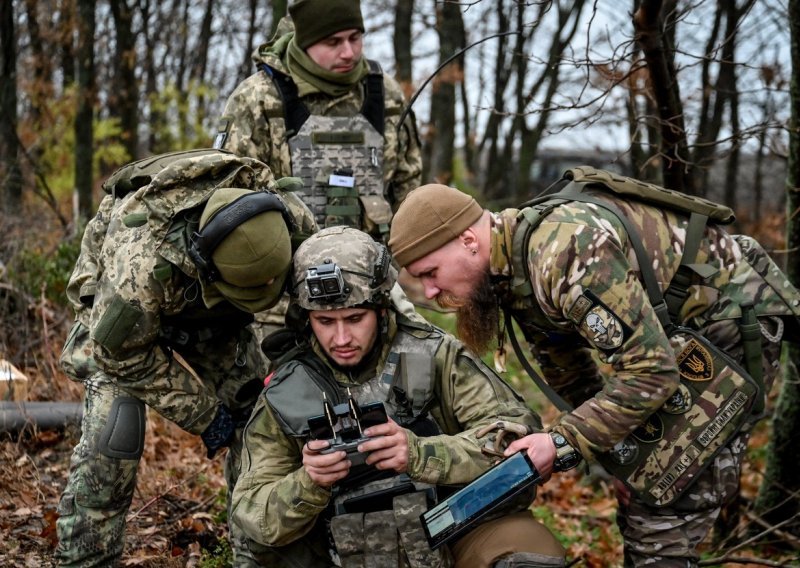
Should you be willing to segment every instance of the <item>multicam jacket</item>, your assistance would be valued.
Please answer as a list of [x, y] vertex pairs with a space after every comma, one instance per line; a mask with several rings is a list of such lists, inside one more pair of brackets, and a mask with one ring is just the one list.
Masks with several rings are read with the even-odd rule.
[[[227, 101], [221, 120], [215, 145], [241, 155], [254, 157], [268, 164], [276, 176], [306, 176], [306, 169], [293, 162], [289, 141], [284, 120], [284, 104], [277, 88], [265, 70], [261, 69], [265, 65], [278, 72], [291, 76], [284, 61], [288, 34], [294, 33], [290, 23], [284, 18], [274, 40], [259, 47], [253, 54], [253, 60], [260, 70], [239, 84]], [[420, 185], [421, 167], [421, 152], [413, 113], [410, 113], [398, 130], [399, 121], [405, 105], [403, 93], [395, 80], [383, 73], [384, 103], [384, 120], [382, 158], [383, 186], [376, 191], [356, 183], [367, 218], [359, 228], [376, 236], [381, 229], [376, 224], [388, 224], [392, 212], [411, 190]], [[300, 102], [306, 106], [312, 116], [335, 117], [358, 117], [364, 101], [364, 83], [360, 82], [344, 95], [335, 98], [317, 90], [300, 96]], [[310, 195], [303, 198], [312, 210], [320, 206]], [[342, 164], [352, 166], [356, 156], [345, 155]], [[378, 165], [375, 155], [369, 158]], [[321, 172], [314, 172], [315, 180]], [[318, 218], [321, 227], [326, 225]]]
[[[585, 457], [592, 458], [614, 446], [645, 421], [678, 388], [679, 376], [675, 355], [653, 309], [640, 278], [636, 256], [620, 221], [611, 212], [592, 204], [572, 202], [559, 206], [541, 222], [528, 239], [528, 265], [534, 300], [547, 323], [543, 326], [524, 325], [525, 335], [548, 383], [576, 408], [555, 425]], [[715, 225], [708, 226], [695, 262], [711, 264], [718, 272], [706, 280], [693, 282], [676, 322], [705, 333], [716, 324], [741, 316], [740, 302], [754, 298], [757, 316], [800, 315], [800, 296], [753, 238], [729, 234]], [[614, 203], [631, 220], [651, 258], [662, 291], [673, 278], [681, 258], [689, 218], [600, 192], [594, 196]], [[512, 271], [512, 242], [519, 211], [511, 208], [492, 215], [491, 270], [500, 291], [502, 303], [524, 321], [523, 304], [507, 290]], [[714, 343], [713, 330], [709, 338]]]
[[[193, 434], [202, 432], [213, 419], [220, 401], [236, 409], [236, 394], [247, 381], [263, 376], [258, 356], [246, 353], [252, 343], [245, 327], [254, 317], [223, 301], [210, 310], [202, 302], [197, 270], [187, 253], [189, 235], [196, 229], [203, 206], [216, 187], [266, 188], [273, 186], [273, 175], [263, 163], [216, 150], [177, 161], [157, 173], [149, 184], [120, 198], [108, 194], [84, 234], [80, 254], [66, 292], [76, 314], [76, 322], [64, 347], [61, 364], [73, 379], [83, 381], [96, 372], [103, 372], [125, 390]], [[283, 197], [302, 231], [312, 232], [315, 226], [307, 207], [290, 195]]]
[[[410, 322], [390, 310], [387, 338], [373, 368], [352, 377], [330, 367], [331, 373], [342, 387], [349, 385], [360, 403], [374, 397], [391, 363], [389, 354], [401, 344], [411, 349], [426, 349], [425, 344], [435, 346], [434, 402], [429, 413], [444, 434], [422, 437], [408, 431], [409, 448], [408, 474], [413, 480], [433, 484], [463, 484], [470, 481], [488, 468], [491, 462], [480, 451], [486, 439], [476, 439], [476, 432], [482, 427], [501, 419], [523, 424], [537, 430], [541, 425], [539, 419], [524, 403], [519, 395], [478, 359], [467, 353], [458, 341], [422, 320]], [[315, 485], [302, 466], [302, 448], [308, 439], [287, 434], [267, 399], [266, 391], [260, 398], [245, 430], [241, 473], [233, 494], [233, 521], [255, 542], [268, 547], [291, 547], [292, 552], [283, 554], [297, 563], [298, 555], [311, 550], [315, 551], [315, 562], [330, 566], [322, 521], [332, 498], [332, 491]], [[324, 360], [320, 346], [314, 342], [313, 348]], [[315, 413], [321, 413], [321, 399]], [[386, 405], [391, 415], [391, 404]]]

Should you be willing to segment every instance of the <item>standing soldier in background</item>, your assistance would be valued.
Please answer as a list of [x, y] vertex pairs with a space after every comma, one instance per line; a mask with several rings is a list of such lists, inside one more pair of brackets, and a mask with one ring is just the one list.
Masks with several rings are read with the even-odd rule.
[[253, 55], [258, 71], [240, 84], [228, 99], [214, 145], [268, 163], [276, 177], [293, 175], [303, 179], [303, 189], [297, 192], [314, 213], [319, 226], [346, 225], [364, 230], [378, 240], [385, 240], [394, 209], [410, 190], [420, 184], [421, 155], [413, 113], [409, 113], [403, 124], [398, 124], [405, 102], [398, 83], [382, 71], [380, 65], [362, 55], [364, 27], [359, 0], [298, 0], [289, 6], [291, 18], [282, 20], [272, 41], [261, 46]]
[[[239, 84], [227, 101], [213, 146], [259, 159], [268, 165], [276, 176], [297, 176], [303, 179], [303, 189], [297, 193], [313, 212], [319, 227], [345, 225], [361, 229], [379, 241], [386, 241], [393, 212], [409, 191], [420, 184], [422, 160], [414, 114], [409, 113], [403, 123], [398, 124], [406, 102], [396, 81], [382, 71], [380, 65], [362, 55], [364, 25], [359, 0], [297, 0], [289, 6], [290, 18], [281, 20], [274, 38], [257, 49], [252, 56], [258, 71]], [[287, 304], [285, 300], [268, 314], [258, 314], [257, 319], [273, 326], [282, 326]]]
[[238, 469], [240, 431], [260, 390], [265, 370], [248, 327], [255, 313], [271, 307], [281, 296], [290, 265], [293, 239], [314, 230], [313, 218], [307, 208], [290, 193], [281, 193], [268, 168], [259, 161], [216, 150], [196, 150], [149, 158], [120, 168], [104, 185], [107, 194], [84, 234], [80, 253], [66, 292], [77, 316], [63, 349], [60, 363], [69, 377], [85, 387], [81, 438], [72, 455], [69, 478], [58, 507], [56, 560], [60, 566], [105, 567], [117, 565], [123, 553], [126, 519], [136, 485], [137, 468], [144, 449], [146, 404], [185, 430], [201, 436], [211, 458], [221, 447], [232, 446], [226, 461], [226, 480], [231, 488]]

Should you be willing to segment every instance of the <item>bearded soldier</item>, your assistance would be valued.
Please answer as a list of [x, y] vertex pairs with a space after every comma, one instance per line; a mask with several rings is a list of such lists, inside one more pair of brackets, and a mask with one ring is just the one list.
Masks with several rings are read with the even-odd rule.
[[[322, 230], [301, 244], [293, 260], [293, 286], [288, 328], [266, 338], [264, 348], [279, 367], [271, 374], [244, 433], [242, 468], [233, 496], [233, 522], [249, 539], [250, 552], [265, 566], [397, 566], [524, 567], [564, 566], [564, 551], [553, 535], [526, 510], [533, 496], [530, 491], [513, 507], [469, 532], [450, 547], [430, 551], [419, 518], [445, 486], [466, 484], [491, 466], [490, 455], [502, 455], [501, 431], [489, 434], [496, 427], [521, 434], [539, 429], [540, 421], [511, 388], [453, 338], [416, 315], [409, 317], [398, 311], [389, 293], [397, 277], [385, 247], [355, 228], [333, 227]], [[330, 437], [344, 424], [358, 435], [356, 446], [331, 446]], [[377, 407], [386, 410], [382, 420], [369, 419]], [[316, 435], [319, 422], [328, 434]]]
[[[426, 296], [458, 311], [459, 338], [480, 353], [501, 333], [498, 305], [519, 324], [550, 388], [568, 411], [561, 415], [549, 433], [536, 433], [510, 444], [509, 452], [525, 448], [538, 470], [546, 475], [558, 461], [613, 458], [626, 484], [618, 483], [620, 510], [617, 518], [624, 541], [626, 566], [695, 566], [699, 557], [696, 549], [713, 525], [723, 504], [735, 497], [747, 431], [763, 409], [764, 396], [778, 372], [781, 339], [797, 338], [796, 317], [800, 312], [800, 295], [753, 239], [725, 232], [719, 224], [733, 219], [729, 208], [586, 167], [568, 171], [561, 191], [527, 208], [490, 212], [459, 190], [432, 183], [412, 191], [396, 213], [389, 243], [397, 263], [422, 280]], [[718, 376], [713, 363], [727, 356], [725, 384], [733, 384], [733, 369], [738, 361], [749, 373], [735, 372], [742, 388], [709, 392], [702, 386]], [[676, 427], [672, 440], [665, 425], [681, 423], [688, 427], [708, 413], [712, 418], [704, 430], [681, 441], [684, 430]], [[748, 419], [724, 441], [720, 431], [741, 419]], [[745, 392], [759, 377], [763, 384], [757, 396]], [[678, 351], [672, 337], [690, 340]], [[719, 442], [716, 453], [706, 450]], [[638, 473], [655, 480], [643, 482]]]
[[[82, 438], [73, 452], [69, 478], [59, 504], [57, 561], [63, 566], [111, 566], [117, 564], [123, 551], [125, 519], [135, 489], [137, 467], [144, 448], [146, 405], [187, 431], [201, 436], [211, 458], [221, 448], [233, 445], [260, 389], [264, 370], [247, 326], [255, 313], [272, 305], [281, 296], [290, 265], [293, 239], [316, 229], [310, 211], [290, 193], [284, 194], [264, 163], [216, 150], [197, 150], [150, 158], [122, 167], [103, 185], [108, 194], [85, 231], [80, 255], [68, 285], [67, 295], [76, 312], [76, 320], [63, 349], [61, 364], [69, 376], [85, 386]], [[228, 482], [232, 483], [239, 451], [228, 452]]]

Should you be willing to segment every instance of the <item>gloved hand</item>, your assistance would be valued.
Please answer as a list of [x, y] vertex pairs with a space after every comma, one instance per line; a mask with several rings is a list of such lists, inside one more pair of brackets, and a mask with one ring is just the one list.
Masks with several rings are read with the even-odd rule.
[[211, 460], [221, 448], [230, 446], [233, 439], [236, 426], [234, 418], [228, 408], [224, 405], [220, 405], [214, 418], [205, 431], [201, 433], [201, 437], [207, 449], [207, 457]]

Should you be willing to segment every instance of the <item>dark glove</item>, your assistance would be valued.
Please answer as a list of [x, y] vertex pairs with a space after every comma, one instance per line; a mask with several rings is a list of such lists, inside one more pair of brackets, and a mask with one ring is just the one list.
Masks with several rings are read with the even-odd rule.
[[230, 446], [233, 439], [236, 426], [234, 419], [229, 409], [224, 405], [220, 405], [214, 418], [205, 431], [201, 434], [201, 438], [207, 448], [207, 457], [210, 459], [214, 457], [219, 449]]

